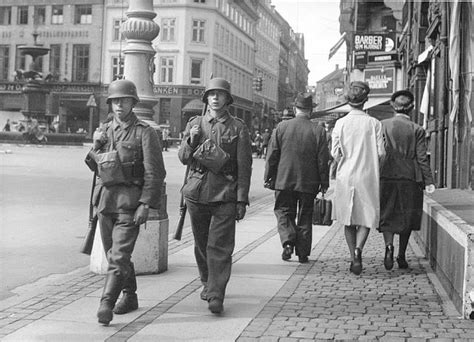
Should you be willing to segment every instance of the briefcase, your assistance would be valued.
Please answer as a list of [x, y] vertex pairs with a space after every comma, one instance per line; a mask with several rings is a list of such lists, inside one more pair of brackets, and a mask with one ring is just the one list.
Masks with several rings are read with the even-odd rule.
[[324, 225], [328, 226], [332, 225], [331, 212], [332, 214], [332, 204], [331, 200], [325, 199], [323, 194], [322, 198], [315, 198], [314, 203], [312, 221], [312, 225]]

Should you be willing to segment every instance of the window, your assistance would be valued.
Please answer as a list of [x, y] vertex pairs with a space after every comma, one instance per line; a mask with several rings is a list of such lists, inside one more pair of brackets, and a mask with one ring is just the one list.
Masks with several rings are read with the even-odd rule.
[[11, 7], [0, 7], [0, 25], [10, 25], [11, 23]]
[[167, 18], [162, 19], [161, 35], [162, 33], [161, 40], [164, 42], [170, 42], [175, 41], [175, 33], [176, 19]]
[[16, 46], [15, 68], [15, 70], [21, 69], [22, 70], [26, 70], [26, 56], [22, 54], [20, 50], [19, 51], [19, 47], [23, 46], [25, 44], [20, 44]]
[[52, 8], [52, 12], [51, 23], [54, 24], [63, 24], [63, 6], [61, 5], [53, 5]]
[[124, 39], [123, 35], [121, 31], [121, 24], [127, 20], [123, 18], [120, 19], [114, 19], [113, 22], [113, 40], [115, 41], [119, 41]]
[[171, 109], [171, 99], [169, 98], [161, 98], [160, 101], [160, 107], [159, 124], [168, 124], [170, 123]]
[[50, 46], [50, 50], [49, 57], [50, 55], [49, 71], [53, 76], [58, 77], [59, 77], [61, 73], [60, 70], [61, 50], [61, 45], [59, 44], [51, 44]]
[[44, 6], [35, 6], [34, 9], [34, 23], [37, 25], [44, 25], [45, 23], [46, 11], [46, 7]]
[[202, 65], [203, 61], [199, 59], [192, 59], [191, 62], [191, 84], [196, 85], [201, 84], [202, 80]]
[[174, 63], [174, 59], [171, 57], [162, 57], [160, 60], [160, 83], [172, 83], [173, 81]]
[[73, 56], [72, 77], [72, 81], [81, 82], [88, 82], [89, 60], [89, 45], [82, 44], [78, 44], [73, 46]]
[[20, 25], [24, 25], [28, 24], [28, 6], [19, 6], [18, 8], [18, 12], [17, 23]]
[[92, 22], [92, 5], [76, 5], [75, 8], [75, 19], [74, 23], [77, 24], [91, 24]]
[[194, 0], [195, 3], [205, 3], [205, 0]]
[[116, 56], [112, 57], [112, 80], [121, 79], [124, 73], [124, 69], [123, 58], [120, 56]]
[[7, 80], [8, 78], [9, 57], [9, 46], [7, 45], [0, 45], [0, 80]]
[[193, 20], [192, 31], [192, 41], [195, 42], [203, 43], [204, 41], [204, 28], [205, 22], [201, 20]]

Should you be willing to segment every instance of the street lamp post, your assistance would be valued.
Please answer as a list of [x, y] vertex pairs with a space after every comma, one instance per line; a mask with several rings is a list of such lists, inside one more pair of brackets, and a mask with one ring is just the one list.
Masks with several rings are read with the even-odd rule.
[[157, 124], [153, 119], [154, 112], [153, 108], [157, 103], [153, 90], [154, 85], [153, 76], [155, 69], [154, 59], [155, 51], [152, 46], [152, 41], [158, 36], [160, 28], [152, 19], [157, 15], [153, 10], [153, 0], [130, 0], [128, 9], [126, 13], [127, 19], [122, 25], [122, 30], [123, 34], [126, 39], [126, 45], [123, 51], [125, 56], [124, 67], [124, 78], [130, 80], [136, 84], [140, 101], [135, 108], [134, 111], [140, 119], [145, 121], [155, 128], [159, 128]]

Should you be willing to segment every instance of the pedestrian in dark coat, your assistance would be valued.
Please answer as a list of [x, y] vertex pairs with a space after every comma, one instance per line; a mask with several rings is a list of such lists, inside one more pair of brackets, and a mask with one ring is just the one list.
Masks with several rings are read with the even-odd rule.
[[312, 217], [314, 200], [319, 191], [325, 192], [328, 188], [329, 180], [328, 160], [329, 154], [325, 130], [310, 120], [311, 113], [314, 106], [311, 95], [299, 93], [295, 102], [295, 118], [283, 121], [278, 124], [269, 145], [264, 178], [267, 187], [275, 190], [275, 201], [274, 212], [277, 219], [278, 230], [283, 248], [282, 260], [290, 260], [294, 247], [300, 263], [307, 262], [310, 254], [312, 242]]
[[414, 96], [409, 90], [401, 90], [393, 94], [391, 98], [391, 104], [396, 113], [394, 117], [382, 121], [383, 131], [385, 141], [386, 157], [382, 167], [381, 176], [381, 210], [379, 231], [383, 233], [385, 244], [384, 266], [388, 270], [393, 269], [394, 259], [394, 234], [399, 234], [399, 248], [397, 261], [400, 268], [408, 268], [405, 254], [411, 232], [415, 230], [420, 230], [423, 204], [423, 188], [430, 193], [434, 191], [433, 180], [427, 155], [426, 134], [423, 128], [410, 120], [409, 114], [414, 106]]
[[[148, 124], [138, 119], [133, 112], [133, 108], [139, 100], [134, 83], [128, 80], [116, 80], [109, 85], [109, 95], [106, 102], [111, 105], [113, 112], [113, 119], [106, 124], [100, 140], [94, 142], [92, 157], [99, 160], [101, 154], [117, 150], [124, 177], [116, 177], [117, 181], [105, 184], [99, 168], [99, 179], [94, 190], [93, 202], [97, 210], [103, 246], [107, 257], [108, 265], [104, 288], [97, 314], [98, 322], [108, 326], [113, 317], [113, 313], [120, 314], [125, 314], [138, 308], [138, 301], [136, 293], [137, 286], [134, 268], [131, 258], [139, 232], [139, 226], [147, 221], [150, 208], [159, 209], [163, 182], [166, 174], [159, 139], [156, 131]], [[123, 294], [121, 301], [116, 306], [115, 304], [122, 290]]]
[[[244, 218], [249, 200], [248, 196], [250, 184], [252, 167], [252, 155], [250, 135], [247, 127], [243, 121], [231, 115], [227, 108], [233, 101], [229, 83], [223, 78], [212, 78], [208, 85], [202, 99], [209, 107], [204, 115], [191, 118], [187, 124], [178, 154], [181, 162], [189, 167], [188, 177], [182, 190], [190, 216], [195, 243], [195, 255], [203, 288], [200, 298], [208, 301], [208, 307], [211, 312], [217, 314], [222, 313], [226, 287], [231, 275], [232, 255], [235, 245], [235, 233], [236, 221]], [[193, 156], [194, 152], [208, 139], [225, 151], [229, 158], [220, 169], [206, 167]]]

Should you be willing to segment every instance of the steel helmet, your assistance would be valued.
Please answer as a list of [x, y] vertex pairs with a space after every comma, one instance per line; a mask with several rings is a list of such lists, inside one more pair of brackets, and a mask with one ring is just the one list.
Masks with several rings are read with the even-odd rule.
[[108, 92], [107, 103], [109, 104], [111, 99], [118, 98], [130, 97], [134, 99], [137, 103], [139, 100], [137, 93], [137, 89], [135, 85], [132, 81], [124, 79], [119, 79], [121, 80], [116, 80], [111, 83], [108, 88]]
[[231, 88], [230, 83], [223, 78], [212, 78], [209, 82], [207, 87], [202, 97], [202, 101], [207, 104], [207, 100], [208, 92], [212, 90], [221, 90], [225, 91], [228, 95], [229, 99], [227, 104], [229, 105], [233, 103], [233, 98], [231, 94]]

